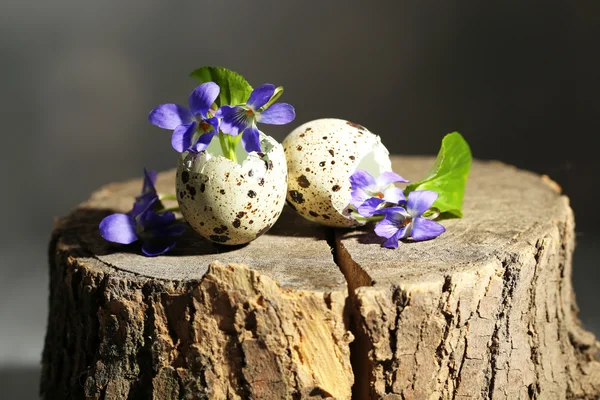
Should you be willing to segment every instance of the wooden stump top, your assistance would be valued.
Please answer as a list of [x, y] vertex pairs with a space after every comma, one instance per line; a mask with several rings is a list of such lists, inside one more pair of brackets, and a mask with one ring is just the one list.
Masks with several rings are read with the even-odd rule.
[[[400, 243], [396, 251], [380, 247], [381, 240], [367, 229], [335, 230], [308, 222], [288, 208], [269, 232], [247, 245], [234, 247], [212, 244], [188, 228], [172, 253], [150, 259], [140, 254], [139, 245], [121, 246], [103, 241], [97, 227], [107, 214], [129, 211], [142, 185], [141, 179], [104, 186], [70, 216], [59, 221], [51, 247], [51, 287], [49, 324], [44, 355], [42, 392], [48, 399], [64, 397], [113, 400], [131, 398], [379, 399], [468, 398], [476, 399], [559, 398], [596, 398], [600, 393], [600, 363], [594, 358], [600, 347], [594, 336], [583, 330], [578, 322], [571, 283], [574, 219], [566, 197], [561, 195], [559, 186], [548, 178], [496, 162], [473, 161], [464, 204], [464, 218], [441, 220], [447, 231], [437, 239], [416, 243]], [[413, 182], [422, 178], [434, 162], [434, 157], [393, 157], [393, 170]], [[159, 174], [157, 189], [165, 193], [174, 192], [174, 170]]]
[[[98, 225], [103, 217], [113, 212], [126, 212], [130, 210], [135, 196], [139, 193], [142, 182], [138, 179], [127, 182], [107, 185], [93, 194], [90, 200], [81, 205], [74, 215], [66, 220], [72, 226], [63, 230], [68, 237], [80, 243], [84, 251], [107, 267], [145, 277], [173, 281], [200, 280], [206, 273], [210, 264], [245, 264], [259, 272], [277, 280], [282, 286], [311, 290], [321, 290], [344, 289], [345, 281], [334, 261], [326, 237], [326, 231], [304, 219], [287, 207], [276, 225], [264, 235], [247, 245], [229, 246], [216, 244], [202, 238], [188, 226], [186, 231], [172, 251], [159, 257], [146, 257], [139, 252], [139, 245], [122, 246], [106, 242], [99, 234]], [[156, 186], [160, 193], [174, 193], [175, 170], [159, 173]]]
[[[397, 250], [386, 249], [377, 245], [383, 241], [374, 234], [368, 234], [364, 231], [338, 231], [336, 241], [344, 255], [349, 257], [371, 277], [375, 285], [419, 283], [443, 281], [445, 276], [459, 272], [476, 271], [491, 260], [498, 261], [516, 245], [526, 244], [534, 246], [537, 240], [548, 232], [557, 221], [565, 220], [570, 212], [568, 198], [560, 195], [560, 187], [550, 179], [497, 162], [474, 161], [464, 200], [464, 219], [447, 219], [439, 222], [446, 227], [446, 232], [434, 240], [419, 242], [400, 243]], [[393, 158], [393, 169], [409, 180], [417, 180], [424, 176], [434, 159], [415, 157]]]
[[[336, 232], [336, 242], [342, 245], [344, 255], [349, 256], [365, 270], [376, 284], [403, 281], [425, 282], [443, 279], [445, 272], [477, 268], [491, 258], [497, 257], [516, 242], [533, 241], [555, 220], [563, 218], [568, 209], [568, 198], [559, 195], [560, 188], [549, 179], [496, 162], [475, 161], [468, 184], [464, 207], [465, 218], [445, 220], [441, 222], [448, 230], [436, 240], [417, 243], [401, 243], [397, 251], [380, 247], [381, 240], [364, 229]], [[122, 246], [108, 243], [99, 236], [98, 225], [102, 218], [110, 213], [128, 211], [141, 187], [141, 179], [107, 185], [96, 192], [65, 223], [69, 226], [62, 241], [77, 241], [84, 252], [110, 268], [151, 278], [180, 281], [201, 279], [211, 263], [244, 264], [275, 279], [284, 287], [326, 291], [343, 289], [345, 281], [332, 256], [331, 241], [333, 234], [331, 230], [305, 220], [287, 207], [275, 226], [266, 234], [245, 246], [227, 246], [215, 244], [203, 239], [189, 228], [173, 251], [160, 257], [149, 258], [136, 251], [136, 245]], [[434, 161], [433, 157], [394, 157], [393, 162], [394, 169], [408, 179], [417, 180], [424, 176]], [[174, 170], [160, 173], [156, 186], [159, 192], [170, 193], [174, 191]]]

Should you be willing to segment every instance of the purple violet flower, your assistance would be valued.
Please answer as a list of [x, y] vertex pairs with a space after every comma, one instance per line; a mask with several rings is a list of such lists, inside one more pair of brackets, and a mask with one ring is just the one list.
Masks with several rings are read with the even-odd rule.
[[158, 106], [151, 111], [148, 118], [150, 123], [161, 128], [173, 130], [172, 141], [173, 148], [180, 153], [189, 150], [195, 152], [199, 152], [206, 149], [214, 136], [219, 130], [219, 120], [214, 115], [215, 111], [211, 108], [219, 94], [220, 90], [219, 86], [213, 82], [207, 82], [196, 87], [190, 95], [188, 100], [189, 106], [189, 110], [182, 106], [177, 104], [163, 104]]
[[222, 132], [235, 136], [243, 132], [242, 143], [247, 152], [255, 151], [260, 153], [260, 132], [255, 124], [260, 123], [282, 125], [289, 123], [295, 118], [295, 111], [293, 107], [286, 103], [279, 103], [271, 105], [267, 109], [260, 111], [261, 107], [265, 106], [275, 93], [275, 86], [271, 84], [265, 84], [253, 90], [245, 106], [232, 106], [224, 105], [220, 107], [216, 114], [217, 118], [222, 118], [221, 125]]
[[388, 239], [381, 245], [388, 248], [397, 248], [399, 240], [411, 237], [415, 241], [421, 241], [433, 239], [445, 232], [445, 228], [441, 224], [421, 216], [433, 205], [438, 196], [436, 192], [425, 190], [409, 192], [406, 209], [399, 207], [385, 208], [377, 212], [384, 215], [384, 219], [379, 222], [375, 227], [375, 232], [378, 236]]
[[409, 181], [394, 172], [385, 172], [380, 175], [376, 179], [366, 171], [362, 170], [356, 170], [350, 178], [351, 190], [351, 203], [361, 216], [368, 218], [372, 216], [377, 210], [381, 206], [386, 202], [401, 205], [405, 204], [406, 200], [402, 189], [394, 186], [396, 182], [406, 183]]
[[148, 206], [152, 202], [156, 199], [158, 199], [158, 195], [155, 188], [155, 184], [157, 177], [157, 171], [147, 171], [144, 167], [144, 177], [142, 191], [136, 198], [132, 210], [128, 214], [135, 218], [137, 216], [141, 214]]
[[125, 214], [115, 213], [104, 218], [99, 225], [100, 234], [107, 241], [123, 244], [130, 244], [139, 240], [143, 241], [142, 252], [147, 256], [156, 256], [166, 253], [176, 245], [176, 237], [182, 234], [185, 228], [183, 224], [177, 223], [175, 215], [170, 211], [158, 213], [163, 207], [154, 186], [157, 172], [144, 170], [144, 183], [142, 193], [136, 199], [131, 211]]

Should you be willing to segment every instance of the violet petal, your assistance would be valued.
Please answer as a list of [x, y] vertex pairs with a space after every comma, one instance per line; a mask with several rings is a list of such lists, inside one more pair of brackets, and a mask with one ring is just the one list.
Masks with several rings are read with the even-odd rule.
[[361, 188], [357, 188], [359, 189], [352, 189], [351, 194], [351, 198], [350, 203], [357, 209], [366, 201], [371, 197], [366, 191]]
[[194, 123], [179, 126], [174, 130], [171, 143], [173, 148], [180, 153], [186, 151], [192, 144], [192, 139], [194, 134], [196, 130], [197, 122], [192, 122]]
[[263, 123], [265, 124], [282, 125], [286, 124], [294, 120], [295, 116], [295, 112], [294, 108], [290, 105], [286, 103], [277, 103], [270, 106], [269, 108], [257, 115], [257, 122]]
[[247, 110], [239, 105], [234, 107], [225, 105], [225, 106], [220, 107], [215, 116], [218, 118], [222, 118], [220, 128], [224, 133], [235, 136], [244, 131], [251, 123], [252, 119], [247, 116]]
[[421, 215], [431, 207], [438, 197], [438, 195], [436, 192], [427, 190], [423, 190], [417, 191], [410, 192], [408, 196], [407, 209], [408, 213], [414, 218], [420, 217]]
[[116, 243], [125, 244], [129, 244], [138, 240], [138, 237], [136, 233], [136, 221], [132, 216], [124, 214], [117, 213], [108, 216], [102, 220], [99, 226], [100, 234], [105, 240]]
[[152, 205], [158, 200], [158, 196], [156, 192], [149, 192], [137, 197], [132, 209], [128, 214], [134, 218], [138, 217], [140, 215], [148, 209], [150, 205]]
[[368, 218], [374, 215], [378, 208], [385, 200], [375, 197], [371, 197], [362, 203], [357, 209], [358, 213], [363, 217]]
[[384, 195], [383, 199], [389, 203], [400, 204], [404, 205], [406, 203], [406, 199], [404, 195], [403, 190], [400, 188], [395, 187], [391, 187], [385, 190], [384, 189], [383, 195]]
[[176, 241], [170, 240], [151, 240], [143, 242], [142, 249], [143, 254], [147, 256], [152, 257], [158, 256], [164, 254], [170, 250], [176, 245]]
[[265, 84], [255, 89], [254, 89], [246, 103], [250, 107], [255, 110], [257, 110], [264, 105], [270, 100], [273, 95], [275, 90], [275, 86], [271, 84]]
[[398, 230], [398, 231], [382, 244], [383, 247], [394, 249], [398, 247], [398, 245], [399, 241], [405, 237], [406, 233], [406, 228], [402, 228]]
[[162, 104], [153, 109], [148, 116], [148, 121], [152, 124], [165, 129], [174, 129], [183, 124], [188, 124], [192, 122], [194, 118], [193, 114], [189, 110], [182, 106], [177, 104]]
[[142, 194], [143, 194], [151, 192], [156, 192], [155, 188], [154, 186], [158, 175], [157, 171], [151, 170], [149, 171], [144, 168], [144, 179], [143, 183]]
[[384, 172], [377, 177], [376, 182], [377, 180], [377, 185], [382, 189], [394, 183], [405, 183], [410, 182], [399, 175], [393, 172], [389, 171], [388, 172]]
[[205, 150], [210, 144], [212, 140], [216, 133], [214, 130], [213, 131], [207, 132], [202, 134], [194, 145], [192, 145], [190, 149], [194, 152], [200, 152]]
[[396, 234], [397, 231], [402, 227], [404, 219], [401, 214], [397, 213], [386, 213], [383, 220], [379, 221], [376, 225], [374, 229], [375, 233], [380, 237], [389, 238]]
[[244, 148], [248, 153], [253, 152], [251, 151], [259, 152], [261, 151], [260, 138], [260, 132], [256, 126], [254, 124], [247, 129], [243, 132], [241, 141]]
[[359, 189], [365, 189], [369, 188], [375, 191], [376, 187], [376, 181], [374, 177], [364, 170], [357, 169], [350, 177], [350, 182], [352, 190]]
[[440, 224], [434, 221], [424, 218], [417, 218], [413, 220], [411, 234], [410, 234], [415, 241], [420, 241], [429, 240], [435, 238], [445, 232], [445, 228]]
[[193, 92], [189, 95], [188, 101], [190, 109], [193, 114], [201, 114], [202, 117], [206, 117], [207, 112], [215, 101], [219, 94], [220, 90], [219, 86], [213, 82], [207, 82], [202, 84], [195, 88]]

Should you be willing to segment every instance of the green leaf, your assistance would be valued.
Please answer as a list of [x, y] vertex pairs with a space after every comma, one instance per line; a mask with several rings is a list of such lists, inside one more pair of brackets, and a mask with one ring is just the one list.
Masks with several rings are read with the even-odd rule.
[[222, 67], [215, 67], [205, 66], [194, 71], [189, 75], [196, 79], [201, 83], [210, 82], [216, 83], [220, 88], [220, 94], [216, 101], [217, 106], [228, 105], [234, 106], [244, 104], [248, 99], [253, 89], [251, 85], [242, 76], [235, 72]]
[[472, 161], [472, 157], [470, 149], [467, 143], [461, 135], [457, 132], [447, 134], [443, 139], [441, 148], [436, 160], [427, 177], [420, 181], [408, 185], [405, 190], [406, 196], [410, 192], [417, 190], [431, 190], [436, 192], [440, 195], [433, 206], [438, 208], [440, 212], [447, 216], [462, 217], [462, 207], [465, 188]]

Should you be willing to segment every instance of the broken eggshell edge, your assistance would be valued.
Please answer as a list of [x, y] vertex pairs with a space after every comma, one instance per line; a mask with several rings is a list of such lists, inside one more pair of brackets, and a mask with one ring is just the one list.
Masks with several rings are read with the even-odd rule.
[[176, 180], [177, 200], [182, 214], [191, 227], [203, 237], [213, 242], [229, 245], [238, 245], [248, 243], [268, 231], [278, 219], [285, 203], [287, 176], [287, 168], [284, 152], [281, 144], [271, 137], [261, 133], [261, 146], [264, 152], [246, 153], [239, 145], [236, 152], [239, 162], [235, 162], [224, 157], [218, 141], [214, 139], [208, 149], [198, 153], [184, 152], [179, 159]]
[[347, 120], [327, 118], [308, 122], [294, 129], [282, 142], [288, 166], [288, 182], [287, 203], [306, 219], [331, 227], [354, 227], [364, 224], [352, 219], [350, 206], [351, 194], [350, 176], [358, 169], [365, 170], [375, 177], [392, 169], [389, 152], [381, 142], [380, 137], [372, 133], [365, 127]]

